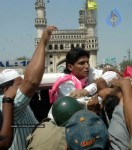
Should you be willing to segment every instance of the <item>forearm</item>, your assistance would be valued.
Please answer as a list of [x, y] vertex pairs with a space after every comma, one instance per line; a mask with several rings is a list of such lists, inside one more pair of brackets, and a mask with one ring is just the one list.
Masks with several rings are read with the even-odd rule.
[[49, 37], [48, 37], [46, 32], [48, 31], [44, 31], [41, 38], [37, 48], [36, 49], [31, 59], [31, 60], [28, 65], [26, 69], [24, 77], [28, 80], [26, 81], [28, 81], [36, 87], [40, 83], [42, 76], [44, 72], [45, 66], [45, 49], [47, 45], [47, 43], [49, 39]]
[[87, 92], [86, 92], [85, 96], [87, 96], [95, 94], [97, 91], [97, 84], [95, 83], [93, 83], [84, 88]]
[[126, 122], [130, 135], [132, 135], [132, 90], [131, 86], [130, 81], [126, 81], [124, 82], [123, 82], [121, 87], [123, 96], [124, 111], [124, 113]]
[[35, 87], [39, 85], [41, 81], [45, 68], [45, 55], [46, 47], [50, 39], [52, 32], [57, 29], [55, 26], [48, 26], [44, 31], [41, 38], [37, 48], [36, 49], [36, 50], [28, 66], [27, 67], [25, 74], [26, 77], [29, 78], [31, 83], [35, 85]]
[[85, 87], [85, 90], [87, 90], [87, 95], [93, 95], [97, 92], [98, 92], [103, 89], [107, 87], [107, 85], [106, 81], [102, 78], [99, 78], [95, 80], [94, 83], [90, 84], [89, 86]]
[[3, 148], [3, 150], [10, 147], [13, 137], [13, 128], [11, 127], [13, 122], [13, 103], [3, 103], [3, 112], [2, 110], [3, 116], [3, 122], [2, 127], [0, 133], [0, 137], [4, 139], [0, 141], [0, 148]]
[[22, 83], [21, 87], [20, 85], [20, 90], [27, 96], [31, 97], [35, 92], [39, 85], [42, 79], [43, 73], [44, 75], [45, 65], [45, 50], [48, 42], [51, 36], [52, 31], [56, 29], [56, 27], [52, 26], [48, 26], [44, 31], [43, 33], [40, 41], [37, 48], [36, 49], [33, 56], [32, 57], [32, 58], [25, 71], [24, 80]]
[[24, 75], [26, 82], [30, 82], [31, 84], [32, 85], [36, 87], [40, 83], [42, 76], [44, 72], [45, 66], [45, 47], [46, 47], [43, 41], [41, 40], [38, 46], [35, 51], [33, 56], [25, 71], [25, 75]]

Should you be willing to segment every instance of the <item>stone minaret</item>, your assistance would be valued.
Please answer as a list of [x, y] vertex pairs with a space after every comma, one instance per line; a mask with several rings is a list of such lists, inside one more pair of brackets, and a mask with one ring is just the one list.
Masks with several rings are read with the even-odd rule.
[[85, 27], [85, 10], [80, 10], [79, 13], [79, 22], [80, 26], [79, 29], [84, 29]]
[[44, 29], [46, 28], [47, 24], [46, 14], [45, 7], [45, 2], [44, 4], [43, 0], [36, 0], [35, 6], [36, 12], [36, 16], [37, 16], [35, 20], [35, 25], [37, 32], [37, 38], [35, 40], [35, 44], [37, 47], [38, 44]]
[[85, 44], [85, 49], [89, 51], [90, 53], [90, 66], [92, 67], [96, 67], [97, 63], [97, 59], [98, 43], [98, 39], [96, 31], [97, 21], [97, 11], [96, 9], [90, 10], [88, 8], [88, 1], [93, 1], [91, 0], [86, 0], [85, 16], [85, 23], [87, 30], [87, 32]]

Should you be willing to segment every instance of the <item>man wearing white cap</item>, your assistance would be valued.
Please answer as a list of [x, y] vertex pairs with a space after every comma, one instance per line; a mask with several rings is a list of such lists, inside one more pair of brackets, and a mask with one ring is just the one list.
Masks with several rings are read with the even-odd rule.
[[20, 78], [20, 76], [18, 72], [12, 69], [7, 69], [0, 73], [0, 85], [1, 91], [5, 92], [8, 88], [9, 86], [13, 85], [18, 87], [17, 93], [15, 98], [14, 101], [14, 124], [11, 126], [14, 127], [14, 139], [11, 147], [10, 150], [22, 150], [26, 149], [26, 140], [27, 136], [31, 133], [35, 126], [38, 122], [35, 117], [28, 104], [30, 103], [31, 98], [40, 84], [44, 72], [45, 64], [45, 48], [50, 38], [51, 34], [53, 30], [57, 30], [55, 26], [48, 26], [43, 33], [40, 41], [38, 46], [35, 51], [32, 58], [25, 71], [24, 78], [25, 79]]

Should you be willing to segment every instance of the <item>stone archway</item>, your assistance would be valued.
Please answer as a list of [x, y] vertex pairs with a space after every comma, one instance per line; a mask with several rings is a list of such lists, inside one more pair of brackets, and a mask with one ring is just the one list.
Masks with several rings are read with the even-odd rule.
[[66, 66], [65, 61], [65, 59], [61, 60], [59, 63], [58, 61], [57, 68], [57, 72], [62, 72], [60, 73], [64, 72], [65, 66]]

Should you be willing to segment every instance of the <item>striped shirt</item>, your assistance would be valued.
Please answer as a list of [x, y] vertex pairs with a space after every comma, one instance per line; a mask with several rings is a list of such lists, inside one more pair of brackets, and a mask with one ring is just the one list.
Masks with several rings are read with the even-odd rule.
[[[11, 150], [24, 150], [26, 149], [27, 141], [26, 139], [29, 134], [33, 131], [35, 127], [38, 122], [35, 117], [32, 111], [29, 106], [29, 101], [30, 103], [31, 98], [27, 97], [18, 89], [17, 94], [14, 101], [14, 124], [12, 126], [14, 129], [14, 137], [13, 142], [11, 146], [12, 147], [8, 149]], [[2, 97], [1, 100], [2, 102]]]

